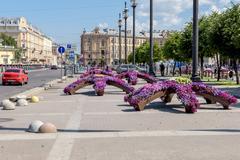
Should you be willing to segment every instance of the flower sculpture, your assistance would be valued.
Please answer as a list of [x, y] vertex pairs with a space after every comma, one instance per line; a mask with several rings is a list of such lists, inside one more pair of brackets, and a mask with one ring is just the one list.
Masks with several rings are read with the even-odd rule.
[[237, 99], [229, 94], [212, 87], [207, 86], [201, 83], [184, 84], [180, 84], [175, 81], [162, 81], [164, 82], [159, 82], [152, 84], [147, 84], [124, 97], [124, 100], [134, 107], [136, 111], [137, 110], [143, 110], [145, 106], [155, 99], [160, 98], [165, 102], [171, 102], [172, 97], [175, 93], [176, 94], [178, 99], [184, 104], [186, 112], [188, 113], [192, 113], [196, 112], [199, 107], [199, 103], [196, 97], [196, 94], [202, 96], [207, 100], [211, 100], [216, 103], [217, 102], [221, 103], [225, 109], [228, 109], [229, 105], [237, 102]]
[[127, 93], [129, 93], [133, 91], [135, 89], [129, 85], [124, 81], [118, 78], [109, 76], [105, 76], [91, 75], [92, 76], [85, 77], [78, 80], [74, 82], [66, 87], [65, 86], [64, 92], [65, 94], [69, 94], [71, 95], [75, 93], [79, 89], [89, 85], [93, 85], [93, 87], [98, 96], [102, 96], [104, 94], [104, 90], [106, 86], [107, 85], [111, 85], [117, 87], [121, 89]]
[[125, 78], [129, 81], [127, 82], [133, 85], [136, 85], [137, 83], [138, 78], [144, 79], [145, 80], [149, 83], [154, 83], [158, 81], [158, 79], [151, 76], [149, 74], [143, 73], [136, 71], [132, 70], [134, 71], [129, 71], [121, 73], [121, 74], [115, 76], [121, 79]]
[[147, 84], [124, 97], [124, 100], [134, 107], [137, 110], [143, 110], [146, 105], [152, 101], [158, 98], [161, 98], [166, 96], [168, 90], [171, 90], [178, 94], [177, 95], [178, 99], [185, 105], [186, 112], [192, 112], [192, 113], [196, 112], [196, 110], [198, 106], [198, 100], [197, 100], [195, 95], [190, 95], [187, 93], [191, 93], [191, 87], [187, 86], [181, 86], [176, 83], [176, 81], [162, 81], [164, 82], [160, 82], [152, 84]]
[[203, 96], [207, 102], [212, 104], [218, 102], [223, 105], [224, 109], [228, 109], [230, 104], [234, 104], [238, 102], [237, 101], [236, 97], [235, 97], [231, 95], [226, 92], [220, 90], [216, 88], [208, 86], [202, 83], [197, 82], [193, 82], [192, 84], [192, 88], [195, 93], [196, 91], [196, 94]]
[[87, 72], [81, 75], [80, 78], [83, 78], [91, 75], [98, 74], [106, 75], [110, 76], [114, 76], [114, 75], [111, 70], [106, 71], [106, 70], [97, 69], [93, 68], [95, 69], [91, 69]]

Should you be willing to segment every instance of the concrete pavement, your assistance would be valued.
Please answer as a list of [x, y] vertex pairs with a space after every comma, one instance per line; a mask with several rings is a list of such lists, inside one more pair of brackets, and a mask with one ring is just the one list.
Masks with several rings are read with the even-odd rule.
[[[37, 104], [32, 104], [27, 107], [20, 107], [13, 111], [6, 111], [0, 110], [0, 150], [1, 160], [13, 159], [22, 160], [77, 160], [81, 159], [98, 160], [132, 160], [136, 159], [149, 160], [195, 160], [210, 159], [223, 160], [230, 159], [235, 160], [240, 158], [239, 150], [240, 146], [240, 121], [239, 117], [240, 111], [240, 104], [235, 105], [231, 110], [222, 110], [220, 106], [216, 105], [207, 105], [203, 104], [196, 114], [186, 114], [183, 107], [175, 97], [171, 104], [165, 105], [158, 100], [155, 101], [142, 112], [136, 112], [129, 106], [123, 100], [124, 93], [119, 89], [108, 86], [103, 97], [96, 97], [91, 85], [82, 89], [75, 95], [71, 96], [67, 96], [62, 93], [63, 88], [67, 83], [53, 85], [54, 87], [40, 94], [41, 102]], [[40, 120], [46, 122], [50, 122], [56, 125], [58, 129], [58, 134], [32, 134], [25, 131], [32, 120]], [[71, 79], [66, 82], [70, 83]]]

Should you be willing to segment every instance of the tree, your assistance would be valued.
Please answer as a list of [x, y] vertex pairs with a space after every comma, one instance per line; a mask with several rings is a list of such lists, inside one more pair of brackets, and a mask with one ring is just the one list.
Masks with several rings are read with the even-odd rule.
[[0, 33], [0, 39], [4, 40], [2, 41], [2, 45], [7, 46], [12, 46], [16, 49], [15, 50], [14, 56], [15, 62], [20, 62], [22, 55], [23, 52], [24, 54], [25, 50], [23, 48], [19, 47], [17, 47], [17, 43], [13, 37], [12, 39], [12, 37], [2, 33]]
[[[163, 48], [162, 49], [163, 56], [164, 58], [170, 60], [168, 59], [173, 59], [175, 61], [173, 69], [173, 77], [175, 73], [176, 61], [184, 62], [189, 61], [191, 56], [185, 54], [185, 52], [181, 50], [181, 46], [183, 42], [185, 40], [187, 40], [187, 38], [185, 39], [183, 39], [182, 34], [181, 32], [174, 32], [174, 33], [170, 35], [170, 36], [164, 44]], [[181, 76], [181, 71], [180, 74]], [[182, 40], [182, 43], [181, 42]]]
[[230, 58], [233, 62], [233, 67], [236, 74], [236, 80], [237, 84], [239, 84], [238, 65], [238, 60], [240, 57], [240, 15], [239, 17], [240, 9], [240, 4], [232, 4], [232, 7], [228, 9], [219, 15], [218, 21], [215, 22], [214, 29], [212, 32], [213, 39], [214, 43], [222, 56], [225, 56]]
[[16, 48], [17, 47], [17, 43], [14, 38], [10, 37], [12, 36], [7, 36], [6, 34], [0, 33], [0, 39], [4, 40], [2, 41], [2, 45], [7, 46], [14, 46]]
[[[149, 42], [146, 42], [144, 43], [137, 48], [135, 54], [135, 59], [136, 63], [149, 63], [150, 59], [150, 46]], [[154, 42], [154, 53], [153, 58], [154, 62], [160, 61], [162, 58], [161, 49], [156, 42], [155, 44]], [[131, 62], [133, 61], [133, 54], [131, 53], [128, 57], [128, 61]]]

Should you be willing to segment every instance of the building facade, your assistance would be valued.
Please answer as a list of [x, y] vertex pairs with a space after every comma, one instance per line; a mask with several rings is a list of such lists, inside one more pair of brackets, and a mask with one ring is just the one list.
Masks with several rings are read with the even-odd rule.
[[28, 23], [26, 19], [23, 17], [19, 17], [21, 18], [0, 18], [0, 33], [3, 33], [14, 38], [17, 42], [17, 46], [23, 48], [22, 59], [21, 61], [24, 63], [35, 63], [42, 64], [51, 63], [52, 49], [52, 40], [44, 35], [40, 30]]
[[[121, 33], [121, 43], [119, 43], [119, 33], [112, 29], [108, 29], [101, 32], [99, 28], [95, 28], [92, 32], [86, 32], [85, 30], [81, 36], [81, 50], [83, 65], [113, 65], [119, 63], [119, 57], [123, 63], [125, 59], [125, 43], [124, 32]], [[169, 32], [167, 31], [163, 31], [158, 33], [154, 33], [154, 42], [162, 46], [164, 42], [169, 34]], [[139, 47], [141, 45], [147, 41], [149, 41], [149, 33], [143, 32], [140, 33], [142, 34], [138, 34], [135, 39], [135, 48]], [[133, 40], [131, 32], [127, 32], [127, 56], [127, 58], [131, 52], [132, 54], [132, 42]], [[121, 46], [121, 50], [120, 52], [120, 48]]]
[[15, 49], [14, 47], [10, 46], [1, 46], [0, 44], [0, 64], [12, 64], [14, 59]]

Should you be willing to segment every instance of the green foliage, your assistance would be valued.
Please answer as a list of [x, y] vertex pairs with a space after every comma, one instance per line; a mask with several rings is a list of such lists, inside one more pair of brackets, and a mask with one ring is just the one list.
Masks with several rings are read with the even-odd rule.
[[20, 48], [17, 47], [17, 43], [13, 37], [12, 39], [12, 37], [2, 33], [0, 33], [0, 39], [4, 40], [2, 41], [2, 45], [7, 46], [13, 46], [15, 48], [15, 52], [14, 56], [15, 62], [20, 62], [22, 55], [23, 52], [24, 54], [25, 50], [20, 47]]
[[[135, 59], [136, 63], [148, 63], [150, 60], [150, 46], [149, 42], [147, 42], [143, 44], [136, 49], [135, 55]], [[162, 59], [162, 56], [161, 49], [155, 42], [154, 47], [154, 53], [153, 58], [154, 62], [156, 62]], [[128, 61], [131, 62], [133, 61], [133, 54], [131, 53], [128, 57]]]
[[177, 83], [182, 84], [189, 84], [193, 82], [188, 78], [184, 77], [177, 77], [172, 79], [173, 81], [174, 79]]
[[17, 47], [17, 43], [14, 38], [10, 37], [12, 36], [7, 36], [6, 34], [0, 33], [0, 39], [4, 40], [2, 41], [2, 45], [7, 46], [14, 46], [16, 48]]
[[240, 4], [232, 4], [232, 7], [227, 9], [227, 10], [222, 13], [218, 15], [217, 21], [215, 21], [214, 25], [212, 28], [211, 37], [212, 35], [212, 40], [214, 43], [216, 47], [220, 52], [221, 54], [230, 58], [239, 58], [240, 56], [240, 15]]
[[175, 33], [171, 34], [167, 41], [165, 43], [162, 49], [162, 52], [165, 59], [173, 59], [177, 61], [189, 61], [190, 58], [191, 57], [185, 54], [186, 52], [180, 50], [181, 48], [181, 41], [183, 41], [182, 34], [183, 33], [177, 32], [173, 32]]

